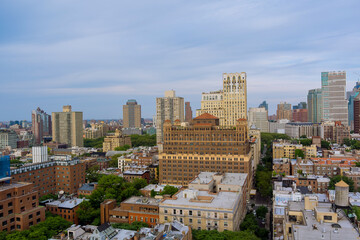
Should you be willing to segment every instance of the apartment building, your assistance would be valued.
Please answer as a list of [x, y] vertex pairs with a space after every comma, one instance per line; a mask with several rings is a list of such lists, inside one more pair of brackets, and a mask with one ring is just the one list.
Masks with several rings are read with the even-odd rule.
[[248, 183], [251, 184], [254, 170], [253, 159], [253, 154], [250, 146], [247, 121], [243, 119], [238, 120], [236, 127], [231, 127], [219, 126], [219, 118], [206, 113], [193, 119], [193, 123], [187, 127], [183, 127], [178, 123], [173, 124], [169, 121], [164, 122], [164, 143], [163, 152], [159, 154], [159, 178], [161, 184], [171, 184], [187, 186], [190, 181], [202, 171], [220, 172], [247, 173], [249, 178]]
[[208, 113], [219, 118], [219, 123], [220, 125], [224, 125], [224, 118], [223, 97], [223, 92], [224, 91], [220, 90], [218, 91], [214, 91], [207, 93], [203, 92], [202, 94], [201, 101], [201, 109], [197, 109], [196, 112], [196, 117], [197, 117], [205, 113]]
[[312, 89], [308, 91], [307, 99], [308, 115], [308, 122], [316, 123], [320, 123], [321, 122], [322, 114], [322, 90], [320, 89]]
[[14, 181], [21, 182], [30, 182], [34, 184], [35, 191], [37, 191], [40, 197], [47, 194], [56, 194], [61, 190], [65, 192], [70, 194], [77, 193], [78, 188], [85, 182], [85, 164], [80, 162], [79, 160], [55, 160], [53, 161], [33, 164], [25, 165], [21, 167], [11, 170], [11, 176]]
[[191, 102], [185, 102], [185, 122], [191, 122], [191, 121], [193, 118], [193, 114], [192, 109], [190, 103]]
[[159, 204], [162, 199], [158, 199], [147, 197], [140, 197], [134, 196], [122, 202], [118, 208], [115, 200], [106, 200], [100, 205], [101, 215], [101, 223], [107, 223], [105, 222], [116, 223], [128, 223], [130, 224], [135, 221], [140, 221], [146, 223], [150, 226], [153, 227], [159, 223]]
[[339, 121], [335, 121], [337, 122], [323, 122], [321, 125], [321, 137], [326, 140], [329, 141], [333, 141], [337, 143], [338, 144], [343, 144], [345, 138], [349, 139], [351, 138], [350, 133], [350, 127], [343, 124]]
[[248, 117], [249, 126], [255, 125], [254, 126], [259, 129], [260, 129], [261, 132], [269, 132], [268, 112], [265, 108], [264, 108], [249, 108]]
[[104, 139], [103, 146], [103, 151], [106, 152], [111, 151], [115, 151], [115, 148], [120, 147], [125, 145], [129, 145], [131, 148], [131, 138], [132, 137], [123, 135], [122, 131], [118, 129], [116, 129], [114, 135], [108, 136]]
[[207, 172], [202, 172], [189, 184], [189, 188], [179, 192], [171, 198], [166, 198], [161, 201], [159, 207], [159, 213], [160, 223], [164, 223], [176, 220], [194, 229], [225, 231], [224, 230], [234, 231], [238, 230], [241, 222], [245, 216], [246, 212], [246, 200], [248, 193], [247, 174], [235, 173], [228, 173], [222, 174]]
[[126, 104], [127, 105], [123, 105], [123, 127], [126, 128], [140, 128], [141, 126], [141, 105], [138, 105], [136, 100], [134, 99], [129, 99]]
[[0, 231], [4, 231], [9, 232], [14, 230], [21, 231], [25, 230], [34, 225], [40, 222], [45, 220], [45, 208], [38, 205], [39, 200], [37, 191], [34, 188], [34, 184], [30, 183], [20, 182], [10, 182], [11, 177], [0, 178]]
[[330, 72], [321, 72], [322, 108], [322, 121], [339, 121], [346, 126], [348, 126], [348, 103], [346, 97], [346, 71], [341, 71], [337, 72], [334, 71]]
[[281, 103], [277, 105], [277, 110], [276, 112], [277, 120], [286, 119], [290, 121], [292, 120], [292, 115], [291, 104], [285, 102], [281, 102]]
[[63, 106], [63, 112], [52, 112], [52, 141], [60, 143], [64, 143], [70, 146], [74, 146], [83, 147], [83, 112], [78, 112], [72, 111], [71, 105], [66, 105], [68, 106]]
[[46, 136], [52, 135], [52, 125], [51, 116], [49, 115], [44, 111], [39, 108], [36, 108], [38, 109], [32, 111], [32, 132], [34, 136], [34, 143], [37, 145], [42, 143], [43, 141], [43, 137]]
[[309, 158], [317, 156], [317, 150], [316, 145], [306, 146], [301, 145], [303, 144], [292, 144], [286, 141], [278, 141], [273, 143], [273, 159], [287, 158], [291, 159], [295, 159], [295, 150], [300, 149], [298, 150], [302, 150], [305, 156], [305, 159], [309, 159]]
[[184, 98], [180, 97], [176, 97], [175, 92], [176, 91], [171, 90], [169, 91], [165, 91], [165, 96], [156, 98], [156, 131], [157, 143], [159, 143], [163, 142], [163, 125], [166, 120], [169, 120], [172, 124], [175, 120], [179, 120], [180, 122], [184, 122]]
[[277, 174], [285, 175], [286, 176], [291, 175], [291, 168], [290, 159], [286, 158], [281, 158], [277, 159], [273, 159], [273, 171]]
[[349, 158], [343, 159], [345, 158], [338, 158], [332, 157], [330, 158], [311, 158], [311, 160], [314, 164], [314, 168], [313, 173], [317, 175], [326, 175], [331, 178], [331, 177], [339, 175], [342, 175], [343, 172], [350, 170], [351, 167], [355, 167], [356, 165], [357, 159], [353, 158]]
[[46, 210], [54, 214], [59, 216], [66, 220], [75, 224], [78, 224], [78, 217], [76, 213], [77, 209], [78, 211], [79, 205], [86, 199], [74, 198], [61, 198], [58, 200], [47, 203], [46, 204]]
[[290, 161], [291, 167], [291, 175], [313, 175], [314, 173], [314, 164], [312, 161], [305, 159], [301, 159], [299, 156], [297, 159], [293, 159]]
[[0, 129], [0, 149], [5, 149], [6, 147], [10, 147], [13, 149], [17, 148], [17, 142], [18, 138], [16, 132], [12, 130]]

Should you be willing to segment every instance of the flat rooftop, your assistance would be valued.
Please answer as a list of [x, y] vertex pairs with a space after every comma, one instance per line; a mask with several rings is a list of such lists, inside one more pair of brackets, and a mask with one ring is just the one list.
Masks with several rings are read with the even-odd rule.
[[[139, 190], [144, 190], [148, 191], [155, 190], [153, 191], [158, 192], [163, 191], [163, 190], [166, 185], [150, 184], [141, 189]], [[183, 187], [180, 185], [170, 185], [179, 189]]]
[[223, 179], [222, 177], [222, 181], [218, 184], [234, 185], [237, 185], [244, 186], [248, 174], [244, 173], [225, 173]]
[[85, 201], [84, 199], [76, 198], [72, 199], [68, 199], [64, 201], [60, 200], [57, 200], [46, 204], [46, 205], [57, 206], [59, 208], [61, 208], [72, 209], [77, 206], [84, 201]]
[[141, 197], [136, 196], [129, 198], [122, 202], [122, 203], [137, 204], [142, 204], [158, 206], [161, 199], [158, 199], [146, 197]]
[[[182, 191], [177, 194], [175, 198], [170, 199], [166, 199], [162, 201], [161, 206], [165, 205], [182, 206], [188, 206], [193, 208], [196, 207], [214, 209], [214, 208], [218, 209], [231, 210], [231, 212], [234, 208], [236, 203], [240, 197], [241, 194], [236, 192], [220, 192], [216, 194], [211, 194], [206, 191], [201, 191], [192, 189], [188, 189]], [[185, 191], [191, 191], [196, 193], [198, 197], [211, 197], [213, 198], [211, 202], [202, 201], [196, 202], [198, 201], [191, 201], [191, 198], [185, 198], [183, 192]]]
[[0, 186], [0, 191], [4, 191], [12, 188], [16, 188], [32, 184], [33, 183], [23, 182], [16, 182], [14, 183], [7, 184], [1, 185]]
[[[317, 221], [313, 215], [313, 211], [304, 211], [304, 203], [302, 203], [302, 208], [300, 209], [304, 212], [305, 225], [295, 225], [297, 224], [292, 225], [294, 240], [304, 240], [302, 239], [311, 240], [327, 239], [336, 240], [360, 239], [359, 234], [352, 225], [347, 219], [342, 211], [338, 212], [339, 219], [337, 224], [341, 226], [341, 228], [337, 228], [333, 223], [321, 223]], [[325, 210], [328, 207], [322, 206]], [[312, 227], [316, 225], [316, 228]]]
[[191, 182], [189, 183], [192, 184], [208, 184], [213, 180], [213, 176], [217, 173], [213, 172], [202, 172]]

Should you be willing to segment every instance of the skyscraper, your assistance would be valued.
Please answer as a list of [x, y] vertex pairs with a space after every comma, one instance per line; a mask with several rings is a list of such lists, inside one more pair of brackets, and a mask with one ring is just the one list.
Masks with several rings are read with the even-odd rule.
[[348, 122], [351, 130], [354, 130], [354, 104], [353, 104], [355, 97], [357, 97], [359, 95], [360, 87], [360, 82], [357, 82], [352, 91], [347, 92], [348, 108]]
[[138, 105], [135, 99], [131, 99], [127, 101], [126, 105], [123, 105], [123, 127], [126, 128], [140, 128], [141, 126], [141, 105]]
[[354, 132], [358, 134], [360, 133], [360, 94], [359, 94], [354, 98], [353, 103], [353, 107], [354, 123]]
[[292, 120], [292, 117], [291, 104], [285, 102], [281, 102], [281, 103], [277, 105], [277, 120], [285, 119]]
[[308, 91], [307, 101], [308, 113], [308, 122], [318, 123], [321, 122], [322, 114], [322, 90], [320, 89], [312, 89]]
[[38, 107], [37, 109], [32, 111], [32, 129], [34, 137], [35, 142], [35, 146], [41, 144], [44, 136], [48, 136], [52, 134], [52, 127], [51, 116], [49, 115]]
[[247, 119], [247, 81], [245, 71], [240, 73], [223, 73], [223, 98], [224, 120], [224, 126], [235, 126], [238, 119]]
[[52, 127], [52, 131], [53, 141], [60, 143], [65, 143], [70, 146], [74, 146], [83, 147], [83, 112], [76, 112], [72, 111], [71, 107], [72, 106], [68, 105], [63, 107], [63, 112], [52, 112], [52, 119], [53, 120]]
[[260, 129], [260, 132], [269, 132], [268, 112], [264, 107], [263, 107], [259, 108], [249, 108], [248, 118], [250, 128], [254, 124], [256, 128]]
[[268, 103], [265, 101], [263, 101], [259, 106], [259, 108], [265, 108], [268, 112]]
[[337, 72], [333, 71], [333, 72], [321, 72], [322, 94], [322, 104], [323, 108], [322, 113], [322, 120], [327, 121], [341, 121], [341, 124], [348, 125], [348, 106], [346, 98], [346, 71], [341, 71]]
[[191, 110], [190, 102], [185, 102], [185, 121], [187, 122], [191, 122], [191, 121], [193, 117], [192, 108]]
[[170, 120], [172, 124], [175, 120], [180, 120], [182, 123], [184, 120], [184, 98], [180, 97], [176, 97], [175, 92], [176, 91], [170, 90], [169, 91], [165, 91], [165, 96], [163, 97], [158, 97], [156, 100], [156, 125], [157, 143], [159, 143], [163, 142], [163, 124], [165, 120]]
[[196, 116], [199, 116], [205, 113], [208, 113], [219, 118], [220, 124], [220, 125], [224, 125], [224, 118], [223, 97], [223, 92], [224, 91], [221, 90], [217, 91], [212, 91], [208, 93], [203, 92], [202, 94], [201, 103], [201, 109], [197, 109], [196, 112]]

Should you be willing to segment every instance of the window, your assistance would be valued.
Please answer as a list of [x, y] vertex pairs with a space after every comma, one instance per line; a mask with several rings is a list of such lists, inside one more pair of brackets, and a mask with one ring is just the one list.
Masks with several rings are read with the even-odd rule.
[[228, 223], [226, 222], [224, 222], [224, 227], [227, 227], [228, 225]]
[[18, 229], [21, 229], [21, 225], [16, 225], [17, 230]]
[[16, 221], [20, 221], [21, 220], [18, 216], [16, 219]]
[[167, 215], [166, 217], [165, 215], [164, 220], [167, 221], [168, 219]]
[[173, 214], [176, 214], [176, 209], [174, 209], [173, 212]]
[[324, 216], [324, 220], [332, 220], [332, 216]]
[[183, 211], [181, 209], [180, 212], [181, 216], [183, 213]]
[[14, 203], [10, 202], [8, 203], [8, 207], [10, 207], [14, 205], [12, 204]]
[[193, 221], [190, 217], [189, 222], [190, 224], [194, 222]]
[[4, 221], [2, 224], [2, 226], [6, 226], [7, 225], [7, 221]]
[[168, 210], [166, 209], [164, 209], [164, 213], [167, 214], [168, 212]]
[[199, 216], [201, 216], [201, 211], [198, 211], [197, 214]]
[[11, 210], [8, 211], [8, 214], [12, 214], [13, 212], [12, 208]]
[[228, 214], [226, 213], [224, 213], [224, 218], [227, 219], [228, 218]]
[[192, 216], [192, 210], [189, 210], [189, 215]]
[[39, 210], [36, 214], [38, 217], [40, 215], [40, 211]]

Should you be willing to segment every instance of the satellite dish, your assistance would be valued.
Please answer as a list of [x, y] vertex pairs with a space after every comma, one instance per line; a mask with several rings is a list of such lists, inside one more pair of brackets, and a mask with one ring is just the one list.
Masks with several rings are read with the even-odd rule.
[[58, 192], [60, 193], [58, 194], [63, 195], [64, 193], [64, 191], [62, 190]]

